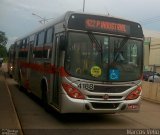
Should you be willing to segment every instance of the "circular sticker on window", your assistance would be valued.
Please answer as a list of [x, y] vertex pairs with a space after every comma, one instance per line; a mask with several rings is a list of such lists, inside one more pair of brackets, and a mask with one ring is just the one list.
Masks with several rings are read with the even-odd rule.
[[93, 77], [97, 77], [101, 76], [102, 72], [101, 68], [98, 66], [93, 66], [91, 69], [91, 74]]

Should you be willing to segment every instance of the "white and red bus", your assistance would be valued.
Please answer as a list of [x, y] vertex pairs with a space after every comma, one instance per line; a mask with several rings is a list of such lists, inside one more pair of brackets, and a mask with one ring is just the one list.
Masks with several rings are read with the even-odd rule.
[[141, 93], [142, 93], [141, 82], [143, 66], [143, 33], [141, 25], [138, 23], [123, 19], [107, 16], [73, 12], [67, 12], [63, 17], [45, 25], [33, 32], [21, 38], [17, 39], [11, 47], [9, 54], [10, 54], [14, 57], [9, 57], [10, 61], [9, 65], [12, 65], [12, 75], [19, 84], [21, 86], [38, 97], [43, 101], [44, 105], [52, 107], [61, 113], [112, 113], [132, 111], [135, 112], [139, 111], [140, 107]]

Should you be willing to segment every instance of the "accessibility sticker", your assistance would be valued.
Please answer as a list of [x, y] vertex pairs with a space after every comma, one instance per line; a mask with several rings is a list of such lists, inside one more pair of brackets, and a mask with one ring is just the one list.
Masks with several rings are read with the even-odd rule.
[[117, 69], [110, 69], [109, 72], [109, 79], [112, 80], [119, 80], [120, 76], [120, 71]]

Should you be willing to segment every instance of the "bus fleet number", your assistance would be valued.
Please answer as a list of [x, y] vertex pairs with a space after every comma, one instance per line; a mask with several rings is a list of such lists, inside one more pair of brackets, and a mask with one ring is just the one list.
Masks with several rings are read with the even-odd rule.
[[78, 86], [80, 89], [93, 90], [94, 90], [94, 84], [88, 83], [82, 83], [78, 84]]

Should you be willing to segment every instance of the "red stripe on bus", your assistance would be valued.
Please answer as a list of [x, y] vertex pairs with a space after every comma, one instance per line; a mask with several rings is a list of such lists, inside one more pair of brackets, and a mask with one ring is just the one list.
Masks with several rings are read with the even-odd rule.
[[68, 77], [70, 75], [65, 71], [64, 67], [60, 67], [59, 70], [60, 76], [63, 77]]
[[33, 50], [36, 51], [43, 51], [43, 47], [34, 47]]
[[57, 72], [59, 72], [59, 74], [62, 78], [63, 77], [69, 76], [66, 72], [64, 68], [65, 67], [61, 67], [57, 68], [54, 66], [56, 65], [46, 64], [47, 65], [43, 64], [30, 63], [19, 61], [19, 64], [21, 68], [28, 68], [41, 72], [41, 73], [54, 74]]
[[22, 52], [26, 51], [25, 52], [27, 51], [28, 53], [28, 48], [22, 48], [21, 47], [20, 52], [22, 51]]

